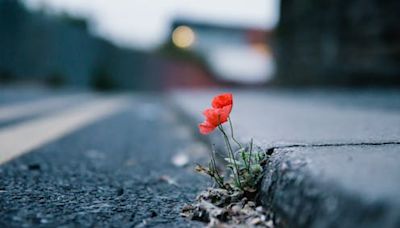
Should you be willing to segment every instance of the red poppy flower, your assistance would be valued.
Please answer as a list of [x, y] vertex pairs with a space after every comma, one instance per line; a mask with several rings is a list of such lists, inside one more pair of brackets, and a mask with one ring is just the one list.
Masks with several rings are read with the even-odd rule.
[[230, 106], [229, 112], [230, 114], [233, 104], [233, 95], [230, 93], [225, 93], [218, 95], [213, 98], [212, 103], [212, 107], [215, 108], [223, 108], [227, 106]]
[[233, 103], [232, 97], [233, 97], [231, 93], [224, 93], [226, 94], [221, 94], [213, 98], [212, 103], [212, 108], [209, 108], [204, 111], [203, 114], [206, 118], [206, 119], [203, 123], [199, 124], [199, 127], [200, 133], [204, 134], [208, 134], [212, 132], [215, 128], [224, 123], [228, 120], [230, 113], [232, 109]]
[[199, 124], [199, 129], [201, 134], [208, 134], [212, 132], [216, 127], [217, 126], [215, 126], [210, 123], [206, 121], [202, 122], [204, 123]]
[[229, 116], [230, 112], [231, 108], [232, 110], [232, 105], [229, 105], [222, 108], [210, 108], [206, 109], [203, 113], [206, 118], [206, 121], [215, 126], [217, 126], [226, 122]]

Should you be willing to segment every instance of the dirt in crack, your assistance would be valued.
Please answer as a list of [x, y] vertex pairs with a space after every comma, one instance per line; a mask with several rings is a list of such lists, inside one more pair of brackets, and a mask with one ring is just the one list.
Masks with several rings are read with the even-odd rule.
[[185, 205], [182, 209], [181, 215], [187, 218], [207, 223], [208, 227], [235, 227], [239, 226], [250, 227], [276, 227], [274, 214], [270, 211], [261, 206], [257, 199], [259, 192], [261, 179], [263, 171], [267, 168], [267, 161], [269, 156], [259, 146], [254, 149], [252, 145], [237, 151], [234, 155], [240, 175], [236, 179], [234, 175], [235, 171], [233, 164], [232, 159], [228, 159], [228, 167], [232, 169], [225, 169], [225, 175], [219, 172], [214, 155], [213, 155], [208, 167], [204, 167], [200, 165], [196, 166], [196, 171], [210, 176], [214, 181], [216, 188], [209, 188], [199, 194], [196, 199], [195, 203]]
[[196, 203], [185, 205], [182, 209], [181, 215], [190, 219], [208, 223], [208, 227], [229, 227], [234, 226], [257, 227], [275, 227], [273, 213], [264, 209], [262, 206], [258, 206], [254, 200], [246, 197], [243, 192], [239, 191], [216, 188], [208, 188], [208, 189], [200, 193], [196, 199]]

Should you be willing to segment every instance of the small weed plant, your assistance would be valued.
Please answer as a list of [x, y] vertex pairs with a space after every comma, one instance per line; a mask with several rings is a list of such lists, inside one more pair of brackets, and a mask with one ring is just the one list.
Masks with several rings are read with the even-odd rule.
[[[220, 131], [226, 147], [228, 157], [225, 158], [226, 164], [226, 170], [229, 170], [230, 175], [222, 175], [217, 166], [215, 150], [213, 150], [211, 154], [211, 160], [209, 164], [207, 168], [197, 164], [196, 171], [209, 175], [220, 188], [228, 190], [240, 190], [244, 192], [251, 193], [256, 192], [256, 188], [262, 176], [263, 166], [266, 161], [266, 154], [258, 148], [253, 145], [253, 139], [247, 145], [243, 145], [235, 138], [233, 126], [230, 116], [233, 105], [233, 97], [231, 93], [224, 93], [213, 98], [212, 103], [212, 107], [206, 109], [203, 113], [206, 119], [199, 126], [200, 134], [211, 134], [216, 128]], [[229, 123], [230, 134], [228, 134], [223, 125], [225, 123]], [[238, 149], [234, 151], [233, 143]]]
[[[217, 187], [209, 188], [198, 195], [196, 199], [197, 203], [185, 205], [182, 209], [181, 215], [191, 219], [207, 222], [209, 227], [266, 227], [270, 228], [274, 227], [273, 218], [273, 213], [256, 204], [257, 188], [263, 173], [263, 167], [267, 158], [265, 153], [257, 147], [253, 146], [253, 140], [243, 146], [234, 136], [233, 124], [230, 118], [233, 102], [233, 96], [229, 93], [217, 95], [212, 101], [212, 107], [207, 109], [203, 113], [206, 119], [199, 126], [200, 133], [205, 134], [210, 134], [217, 128], [222, 135], [227, 151], [225, 161], [226, 166], [221, 172], [217, 165], [216, 154], [212, 149], [211, 158], [207, 168], [200, 165], [195, 166], [197, 171], [208, 175], [213, 179]], [[227, 133], [222, 124], [229, 123], [230, 132]]]

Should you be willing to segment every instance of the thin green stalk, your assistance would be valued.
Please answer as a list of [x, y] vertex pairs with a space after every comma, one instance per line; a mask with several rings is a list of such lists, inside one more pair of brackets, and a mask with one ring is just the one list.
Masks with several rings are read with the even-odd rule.
[[211, 157], [212, 157], [211, 161], [213, 169], [213, 174], [214, 172], [216, 176], [215, 179], [216, 180], [218, 185], [222, 188], [224, 187], [223, 179], [219, 173], [218, 170], [215, 160], [215, 152], [213, 149], [212, 152]]
[[229, 141], [229, 139], [222, 126], [223, 125], [218, 125], [219, 130], [221, 131], [224, 137], [226, 146], [229, 152], [230, 156], [230, 157], [233, 161], [236, 171], [236, 176], [234, 171], [234, 174], [236, 177], [237, 182], [239, 186], [240, 189], [241, 187], [241, 183], [240, 179], [238, 166], [235, 159], [233, 151], [231, 145]]
[[248, 171], [251, 175], [252, 174], [251, 165], [252, 152], [253, 148], [253, 138], [251, 138], [249, 152], [249, 166]]
[[248, 164], [246, 159], [245, 152], [244, 150], [241, 150], [240, 153], [243, 161], [246, 167], [246, 169], [249, 169], [249, 164]]
[[232, 122], [230, 116], [228, 119], [230, 127], [231, 133], [231, 137], [234, 142], [238, 145], [240, 149], [242, 149], [242, 145], [235, 139], [234, 134]]

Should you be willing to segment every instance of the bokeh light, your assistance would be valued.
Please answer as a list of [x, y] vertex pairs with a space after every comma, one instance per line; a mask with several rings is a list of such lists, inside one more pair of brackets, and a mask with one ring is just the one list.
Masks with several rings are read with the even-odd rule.
[[188, 48], [192, 46], [194, 44], [195, 40], [195, 34], [193, 30], [190, 27], [186, 26], [177, 26], [179, 27], [175, 28], [172, 34], [172, 40], [175, 45], [180, 48]]

